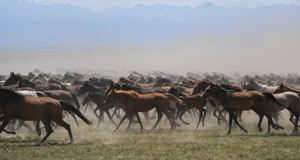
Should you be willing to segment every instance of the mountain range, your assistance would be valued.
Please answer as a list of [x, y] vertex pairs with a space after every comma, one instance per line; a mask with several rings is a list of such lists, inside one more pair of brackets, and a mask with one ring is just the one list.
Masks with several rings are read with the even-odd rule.
[[242, 8], [229, 8], [221, 6], [217, 6], [209, 2], [193, 8], [187, 6], [181, 7], [160, 4], [147, 6], [139, 4], [132, 8], [113, 7], [102, 12], [96, 12], [89, 8], [82, 8], [67, 4], [38, 3], [27, 0], [5, 0], [0, 2], [0, 47], [69, 47], [122, 46], [141, 46], [145, 45], [164, 46], [171, 46], [201, 38], [209, 37], [215, 39], [221, 38], [225, 35], [236, 33], [240, 33], [249, 36], [258, 36], [263, 33], [273, 33], [287, 31], [300, 27], [300, 7], [296, 5], [274, 5], [250, 9]]

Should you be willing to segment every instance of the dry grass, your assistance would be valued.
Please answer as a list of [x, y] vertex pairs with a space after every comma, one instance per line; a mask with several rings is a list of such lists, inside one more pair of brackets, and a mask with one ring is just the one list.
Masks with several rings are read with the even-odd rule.
[[[162, 121], [156, 131], [147, 131], [140, 133], [138, 129], [138, 125], [134, 125], [130, 131], [125, 131], [126, 123], [122, 125], [119, 131], [115, 132], [110, 132], [114, 127], [112, 123], [105, 121], [98, 129], [95, 125], [89, 126], [82, 123], [80, 128], [76, 127], [71, 119], [65, 120], [71, 123], [75, 143], [71, 145], [64, 145], [69, 140], [67, 131], [61, 128], [56, 129], [55, 131], [43, 145], [39, 146], [34, 145], [40, 139], [35, 133], [27, 133], [26, 129], [19, 130], [17, 136], [1, 133], [0, 150], [1, 159], [69, 159], [299, 159], [299, 137], [288, 135], [292, 128], [285, 117], [281, 124], [287, 128], [283, 131], [276, 131], [272, 130], [272, 134], [267, 136], [262, 133], [259, 133], [256, 127], [257, 118], [248, 116], [244, 120], [243, 125], [249, 130], [248, 134], [243, 133], [240, 129], [236, 128], [232, 130], [232, 135], [228, 136], [221, 136], [227, 132], [227, 125], [217, 126], [215, 122], [203, 127], [201, 126], [198, 131], [194, 131], [195, 124], [193, 123], [189, 126], [183, 126], [174, 131], [169, 131], [169, 124]], [[150, 124], [145, 126], [150, 129]], [[267, 126], [263, 126], [265, 132]], [[267, 123], [264, 120], [263, 124]]]

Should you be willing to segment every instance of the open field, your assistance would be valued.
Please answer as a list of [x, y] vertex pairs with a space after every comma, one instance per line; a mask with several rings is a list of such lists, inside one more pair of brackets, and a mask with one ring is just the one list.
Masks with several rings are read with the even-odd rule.
[[[256, 125], [258, 118], [246, 112], [244, 114], [242, 124], [248, 129], [249, 133], [247, 134], [243, 132], [238, 128], [234, 128], [231, 135], [227, 136], [223, 136], [227, 130], [227, 125], [223, 124], [218, 127], [214, 120], [210, 123], [206, 123], [205, 127], [200, 126], [198, 130], [194, 132], [195, 122], [188, 126], [184, 125], [174, 131], [169, 131], [169, 123], [164, 124], [164, 119], [159, 125], [157, 129], [153, 131], [147, 130], [140, 134], [138, 124], [134, 124], [130, 131], [125, 131], [127, 124], [126, 120], [118, 132], [110, 132], [114, 127], [112, 123], [105, 116], [105, 122], [102, 123], [98, 129], [96, 126], [96, 119], [93, 119], [95, 125], [87, 126], [81, 120], [81, 128], [77, 127], [71, 118], [67, 118], [66, 122], [71, 123], [75, 143], [71, 145], [64, 145], [69, 139], [66, 129], [58, 128], [43, 145], [37, 147], [36, 143], [40, 138], [34, 133], [30, 133], [24, 128], [20, 129], [17, 136], [1, 133], [0, 148], [1, 159], [97, 159], [299, 159], [299, 137], [294, 135], [289, 134], [292, 129], [292, 125], [288, 122], [287, 113], [284, 113], [285, 117], [280, 122], [286, 129], [279, 131], [272, 130], [272, 134], [267, 136], [258, 132]], [[263, 132], [267, 130], [266, 119], [263, 122]], [[152, 127], [144, 122], [146, 129]], [[155, 123], [152, 119], [150, 123]], [[45, 132], [43, 129], [42, 137]], [[31, 122], [26, 123], [31, 125]]]

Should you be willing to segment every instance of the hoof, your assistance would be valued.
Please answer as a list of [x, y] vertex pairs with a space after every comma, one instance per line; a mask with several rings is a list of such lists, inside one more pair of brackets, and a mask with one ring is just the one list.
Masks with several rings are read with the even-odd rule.
[[262, 132], [262, 128], [259, 128], [259, 132]]
[[67, 144], [72, 144], [74, 142], [72, 141], [68, 141]]
[[245, 133], [249, 133], [248, 132], [245, 128], [244, 131]]

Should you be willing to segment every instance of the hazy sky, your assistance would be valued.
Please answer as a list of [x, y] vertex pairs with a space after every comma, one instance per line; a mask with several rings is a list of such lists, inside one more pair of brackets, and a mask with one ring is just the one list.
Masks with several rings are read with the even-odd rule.
[[129, 7], [127, 8], [133, 7], [138, 4], [150, 5], [157, 4], [162, 4], [178, 6], [186, 6], [195, 7], [207, 2], [210, 2], [215, 4], [216, 5], [224, 6], [229, 7], [239, 7], [250, 8], [264, 6], [268, 6], [274, 4], [285, 4], [283, 5], [295, 4], [300, 5], [300, 0], [209, 0], [211, 1], [205, 0], [35, 0], [40, 2], [44, 1], [48, 1], [54, 3], [67, 3], [72, 4], [76, 6], [87, 7], [89, 7], [96, 11], [100, 12], [108, 8], [110, 8], [116, 6], [125, 7]]
[[[198, 39], [193, 39], [181, 44], [181, 46], [174, 46], [162, 48], [149, 48], [149, 46], [133, 48], [128, 48], [116, 47], [112, 49], [101, 48], [82, 50], [75, 48], [68, 50], [53, 52], [47, 49], [42, 51], [35, 49], [31, 54], [24, 54], [22, 48], [19, 54], [12, 54], [9, 52], [0, 55], [0, 74], [7, 74], [11, 71], [19, 72], [25, 74], [37, 68], [41, 69], [42, 71], [55, 73], [57, 68], [78, 69], [84, 68], [96, 71], [109, 70], [115, 70], [119, 71], [128, 70], [149, 70], [147, 71], [155, 70], [176, 72], [187, 71], [195, 72], [199, 71], [206, 72], [210, 72], [215, 71], [229, 73], [236, 71], [243, 73], [249, 73], [253, 72], [262, 74], [270, 72], [287, 74], [293, 72], [299, 73], [300, 66], [299, 62], [300, 46], [299, 48], [300, 35], [300, 31], [298, 26], [289, 27], [290, 29], [278, 32], [270, 32], [262, 33], [258, 36], [248, 36], [261, 28], [259, 26], [256, 28], [250, 25], [241, 29], [225, 35], [219, 39], [209, 39], [212, 37], [201, 37]], [[81, 7], [90, 7], [97, 11], [102, 11], [108, 8], [116, 6], [127, 7], [132, 7], [138, 4], [150, 5], [157, 4], [165, 4], [177, 6], [185, 6], [196, 7], [208, 1], [204, 0], [106, 0], [47, 0], [53, 3], [69, 3]], [[295, 4], [300, 5], [300, 0], [212, 0], [211, 2], [217, 5], [232, 7], [243, 7], [250, 8], [275, 4], [285, 4], [283, 5]], [[35, 0], [40, 2], [46, 0]]]

